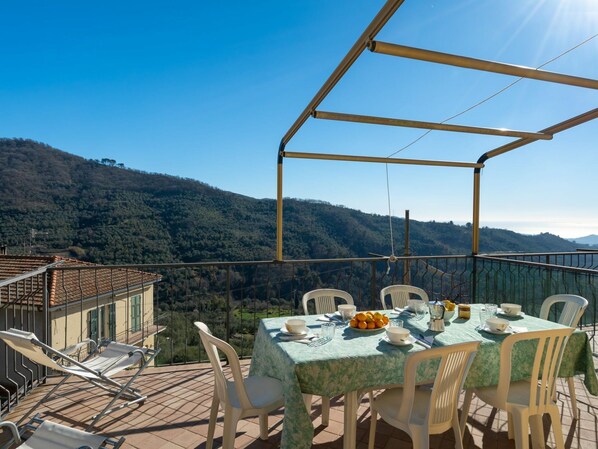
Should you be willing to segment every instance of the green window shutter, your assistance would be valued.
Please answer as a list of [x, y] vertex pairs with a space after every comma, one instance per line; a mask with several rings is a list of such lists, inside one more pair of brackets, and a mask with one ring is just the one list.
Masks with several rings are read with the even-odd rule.
[[116, 341], [116, 308], [114, 303], [113, 303], [109, 305], [109, 315], [108, 322], [109, 332], [109, 336], [108, 336], [111, 341]]
[[96, 309], [92, 309], [89, 313], [89, 338], [97, 342], [98, 338], [98, 310]]
[[137, 332], [141, 330], [141, 295], [136, 295], [131, 298], [131, 332]]

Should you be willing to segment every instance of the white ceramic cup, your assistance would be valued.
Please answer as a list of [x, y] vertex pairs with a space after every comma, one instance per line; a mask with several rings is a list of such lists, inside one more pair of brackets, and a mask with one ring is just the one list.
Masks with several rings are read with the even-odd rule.
[[345, 321], [345, 322], [349, 320], [355, 315], [356, 311], [356, 307], [355, 305], [347, 304], [341, 304], [339, 305], [338, 306], [338, 311], [340, 315], [342, 320]]
[[501, 332], [506, 330], [509, 325], [509, 321], [506, 320], [501, 318], [495, 317], [491, 317], [486, 320], [486, 324], [490, 330], [497, 332]]
[[402, 327], [388, 327], [386, 330], [386, 334], [391, 343], [400, 343], [404, 342], [409, 338], [410, 334], [410, 330]]
[[521, 311], [522, 306], [518, 304], [508, 303], [502, 303], [500, 306], [503, 313], [510, 316], [514, 316], [518, 315]]
[[301, 319], [288, 319], [285, 324], [285, 326], [288, 332], [294, 334], [300, 334], [305, 332], [306, 330], [306, 321]]

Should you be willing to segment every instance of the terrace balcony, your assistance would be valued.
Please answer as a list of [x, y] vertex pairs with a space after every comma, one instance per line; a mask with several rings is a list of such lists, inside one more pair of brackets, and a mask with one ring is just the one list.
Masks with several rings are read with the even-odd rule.
[[[572, 253], [514, 254], [467, 256], [404, 257], [392, 262], [385, 258], [349, 259], [305, 261], [185, 264], [152, 266], [140, 265], [105, 267], [49, 267], [47, 272], [68, 272], [71, 280], [97, 278], [100, 270], [108, 270], [121, 278], [124, 273], [149, 273], [162, 280], [153, 287], [152, 298], [142, 298], [141, 304], [152, 304], [152, 310], [142, 310], [143, 322], [151, 315], [154, 321], [140, 326], [141, 337], [132, 331], [118, 336], [147, 342], [151, 339], [161, 352], [155, 367], [148, 368], [135, 383], [149, 397], [144, 404], [119, 411], [101, 420], [93, 430], [106, 435], [126, 437], [125, 448], [205, 448], [214, 376], [192, 324], [197, 319], [208, 323], [218, 336], [229, 341], [239, 351], [245, 371], [249, 366], [255, 332], [261, 318], [302, 314], [300, 301], [304, 292], [321, 287], [333, 287], [350, 291], [360, 309], [380, 309], [378, 293], [384, 286], [407, 282], [425, 289], [435, 299], [449, 297], [458, 301], [475, 303], [508, 301], [522, 304], [526, 313], [537, 314], [544, 298], [552, 294], [568, 292], [584, 296], [590, 303], [580, 326], [588, 333], [596, 363], [596, 319], [598, 295], [598, 251]], [[2, 368], [2, 419], [16, 421], [61, 378], [19, 359], [13, 371]], [[573, 420], [565, 382], [559, 384], [557, 397], [562, 413], [563, 430], [567, 448], [593, 447], [598, 437], [598, 399], [587, 392], [580, 378], [575, 378], [580, 420]], [[69, 381], [60, 395], [36, 410], [49, 420], [84, 429], [89, 417], [102, 408], [108, 396], [97, 396], [79, 381]], [[38, 279], [19, 279], [2, 291], [2, 326], [37, 330], [40, 318], [49, 327], [43, 333], [54, 333], [47, 309], [26, 306], [33, 285], [51, 277], [46, 273], [37, 273]], [[474, 400], [464, 447], [515, 447], [507, 438], [506, 415]], [[342, 448], [343, 436], [343, 400], [337, 397], [332, 402], [330, 425], [321, 427], [319, 402], [312, 411], [315, 433], [313, 448]], [[283, 411], [277, 411], [269, 419], [270, 439], [266, 442], [258, 440], [259, 428], [256, 418], [242, 421], [237, 429], [236, 447], [261, 448], [279, 447], [283, 423]], [[412, 447], [406, 434], [380, 422], [375, 447]], [[370, 421], [367, 401], [364, 397], [358, 412], [357, 448], [366, 448]], [[74, 335], [81, 340], [89, 336], [78, 314], [77, 319], [60, 328], [64, 342]], [[431, 439], [432, 447], [454, 447], [454, 437], [451, 431]], [[216, 448], [221, 442], [223, 421], [220, 416], [216, 432]], [[0, 343], [0, 355], [4, 361], [15, 356]], [[83, 300], [74, 298], [70, 307], [78, 310], [84, 307]], [[6, 377], [19, 388], [7, 388]], [[105, 296], [98, 283], [97, 298]], [[99, 298], [95, 307], [103, 307]], [[550, 436], [547, 445], [553, 448]]]

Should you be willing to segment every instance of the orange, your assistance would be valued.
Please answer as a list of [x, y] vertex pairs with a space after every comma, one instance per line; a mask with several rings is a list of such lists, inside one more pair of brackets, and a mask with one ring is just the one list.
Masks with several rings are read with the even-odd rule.
[[358, 321], [362, 322], [366, 320], [366, 314], [362, 312], [360, 312], [356, 314], [355, 317]]
[[357, 326], [358, 324], [359, 329], [366, 329], [368, 326], [366, 322], [364, 321], [358, 321], [358, 322]]
[[387, 316], [383, 315], [382, 320], [383, 320], [385, 325], [389, 323], [389, 318]]
[[376, 325], [374, 321], [372, 321], [367, 323], [367, 329], [375, 329], [376, 327]]
[[380, 319], [375, 321], [375, 324], [377, 328], [381, 328], [385, 326], [384, 320]]
[[358, 321], [355, 319], [351, 319], [349, 324], [351, 328], [356, 328], [358, 324]]

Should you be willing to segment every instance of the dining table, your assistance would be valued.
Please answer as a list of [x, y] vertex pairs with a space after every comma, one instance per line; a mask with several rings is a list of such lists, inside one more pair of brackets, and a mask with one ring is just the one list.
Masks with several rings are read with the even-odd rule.
[[[337, 323], [335, 336], [324, 344], [307, 344], [307, 340], [294, 341], [283, 333], [285, 322], [291, 317], [267, 318], [260, 321], [254, 344], [250, 375], [266, 375], [282, 381], [285, 401], [281, 449], [306, 449], [312, 446], [314, 427], [303, 399], [303, 394], [330, 397], [344, 395], [344, 426], [343, 449], [354, 449], [356, 445], [357, 408], [364, 392], [403, 384], [405, 359], [416, 351], [428, 350], [429, 346], [416, 341], [412, 344], [401, 346], [389, 344], [384, 329], [369, 331], [354, 329], [332, 316], [332, 321]], [[393, 320], [400, 319], [413, 336], [432, 343], [433, 347], [450, 345], [472, 341], [481, 342], [464, 384], [464, 388], [482, 387], [498, 384], [501, 343], [509, 333], [562, 328], [560, 324], [521, 313], [516, 316], [502, 316], [510, 323], [509, 332], [495, 334], [484, 330], [479, 315], [482, 304], [472, 304], [470, 319], [459, 318], [457, 314], [446, 323], [444, 332], [433, 332], [428, 329], [429, 314], [422, 318], [405, 310], [400, 313], [388, 310], [378, 311]], [[577, 329], [567, 343], [558, 377], [583, 376], [584, 384], [590, 394], [598, 396], [598, 381], [594, 367], [591, 347], [587, 333]], [[529, 377], [535, 348], [528, 345], [515, 345], [513, 352], [512, 381]], [[328, 320], [320, 314], [294, 317], [305, 319], [309, 334], [317, 335], [323, 322]], [[418, 381], [434, 379], [435, 369], [433, 362], [418, 369]]]

